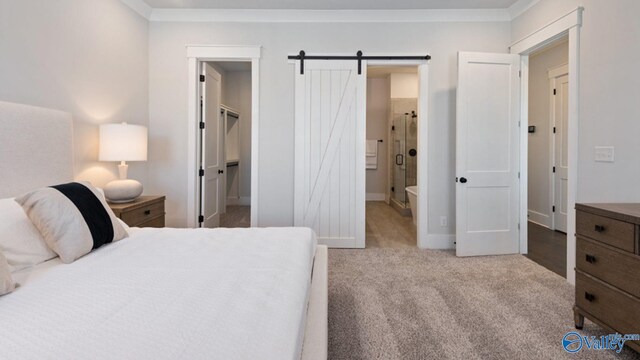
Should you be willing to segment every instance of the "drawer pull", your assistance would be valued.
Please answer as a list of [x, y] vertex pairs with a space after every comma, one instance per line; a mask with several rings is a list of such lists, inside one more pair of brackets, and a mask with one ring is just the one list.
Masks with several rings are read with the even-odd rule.
[[592, 294], [588, 292], [585, 292], [585, 299], [590, 302], [593, 302], [595, 299], [595, 295]]
[[145, 210], [144, 213], [146, 215], [150, 215], [151, 214], [151, 210]]
[[592, 263], [592, 264], [596, 262], [596, 260], [595, 256], [587, 254], [586, 255], [586, 260], [588, 263]]
[[600, 233], [605, 231], [605, 227], [602, 225], [595, 225], [594, 231], [595, 230], [596, 232], [600, 232]]

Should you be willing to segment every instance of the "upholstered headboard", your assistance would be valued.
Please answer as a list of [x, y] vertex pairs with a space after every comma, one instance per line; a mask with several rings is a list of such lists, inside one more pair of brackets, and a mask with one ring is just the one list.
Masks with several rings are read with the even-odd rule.
[[0, 101], [0, 198], [12, 197], [35, 188], [67, 182], [73, 180], [72, 131], [72, 118], [70, 114], [61, 111]]

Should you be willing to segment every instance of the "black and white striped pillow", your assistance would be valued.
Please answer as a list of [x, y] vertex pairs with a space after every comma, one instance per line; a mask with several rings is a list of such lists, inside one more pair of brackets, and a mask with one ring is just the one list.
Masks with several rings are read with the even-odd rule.
[[127, 233], [115, 216], [98, 190], [87, 182], [73, 182], [39, 189], [32, 191], [16, 199], [43, 237], [48, 246], [58, 255], [64, 263], [70, 263], [103, 245], [127, 237]]

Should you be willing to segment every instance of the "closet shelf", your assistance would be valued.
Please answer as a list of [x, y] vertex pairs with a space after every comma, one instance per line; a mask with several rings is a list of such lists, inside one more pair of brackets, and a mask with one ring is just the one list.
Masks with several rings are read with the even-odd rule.
[[238, 166], [239, 164], [239, 159], [230, 159], [226, 161], [226, 166], [229, 167], [234, 166]]

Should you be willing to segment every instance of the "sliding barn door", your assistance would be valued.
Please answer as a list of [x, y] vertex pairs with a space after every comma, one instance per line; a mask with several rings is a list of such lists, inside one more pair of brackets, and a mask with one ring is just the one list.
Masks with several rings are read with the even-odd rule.
[[356, 61], [309, 60], [304, 62], [304, 74], [300, 74], [300, 61], [296, 61], [295, 98], [295, 168], [294, 225], [313, 228], [318, 236], [318, 242], [332, 247], [363, 248], [365, 244], [365, 129], [366, 95], [366, 63], [362, 65], [362, 74], [358, 74]]
[[456, 145], [456, 252], [458, 256], [509, 254], [519, 252], [519, 136], [520, 100], [519, 55], [479, 53], [459, 53], [457, 100]]

